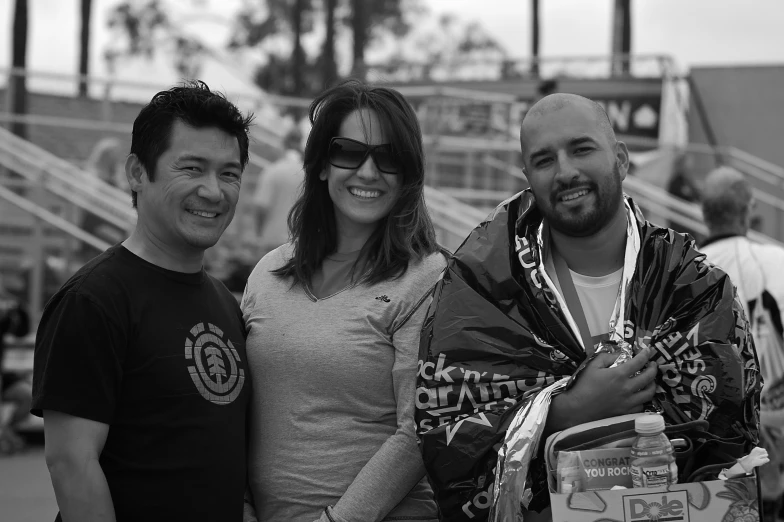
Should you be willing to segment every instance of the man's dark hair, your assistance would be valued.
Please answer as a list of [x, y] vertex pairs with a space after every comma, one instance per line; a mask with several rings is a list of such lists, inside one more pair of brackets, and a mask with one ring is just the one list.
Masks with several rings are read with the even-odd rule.
[[[170, 146], [171, 131], [175, 121], [179, 120], [188, 125], [195, 128], [216, 127], [236, 137], [240, 150], [240, 162], [244, 170], [249, 158], [249, 142], [248, 131], [253, 118], [252, 114], [245, 115], [221, 93], [213, 92], [203, 81], [188, 81], [179, 86], [157, 93], [141, 111], [134, 121], [132, 133], [131, 154], [135, 154], [146, 171], [150, 181], [154, 181], [156, 161]], [[132, 205], [136, 208], [137, 194], [132, 191]]]
[[328, 183], [319, 179], [320, 174], [329, 167], [328, 152], [331, 138], [337, 136], [345, 119], [356, 110], [367, 109], [375, 112], [397, 160], [401, 179], [398, 198], [388, 216], [382, 220], [363, 248], [352, 272], [362, 274], [360, 281], [369, 285], [401, 276], [407, 270], [409, 260], [420, 258], [438, 250], [433, 226], [424, 201], [424, 153], [421, 130], [416, 114], [411, 106], [399, 92], [390, 88], [369, 85], [356, 80], [348, 80], [324, 92], [312, 102], [309, 113], [312, 128], [307, 140], [304, 155], [305, 178], [303, 191], [289, 214], [288, 223], [294, 245], [293, 257], [284, 265], [273, 272], [277, 276], [294, 278], [294, 283], [309, 285], [315, 272], [327, 256], [335, 252], [337, 245], [337, 229], [334, 207], [328, 191]]
[[558, 84], [557, 80], [553, 79], [548, 79], [540, 82], [537, 88], [538, 95], [542, 97], [547, 96], [556, 92], [558, 88]]

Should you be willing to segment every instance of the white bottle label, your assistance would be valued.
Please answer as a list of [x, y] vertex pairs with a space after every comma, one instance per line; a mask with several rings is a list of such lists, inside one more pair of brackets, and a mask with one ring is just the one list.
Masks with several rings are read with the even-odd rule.
[[670, 482], [670, 472], [668, 464], [660, 466], [631, 466], [630, 469], [632, 475], [633, 487], [637, 488], [648, 487], [667, 486]]

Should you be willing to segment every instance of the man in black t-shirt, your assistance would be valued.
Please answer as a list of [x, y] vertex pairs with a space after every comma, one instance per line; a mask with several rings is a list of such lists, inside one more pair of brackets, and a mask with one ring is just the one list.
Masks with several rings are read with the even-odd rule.
[[158, 93], [134, 121], [131, 150], [124, 167], [139, 218], [131, 236], [84, 265], [46, 305], [36, 338], [32, 413], [44, 417], [47, 461], [61, 515], [57, 518], [66, 522], [103, 521], [241, 521], [246, 474], [246, 414], [250, 385], [245, 352], [245, 331], [238, 303], [224, 285], [206, 273], [202, 267], [204, 251], [215, 244], [232, 219], [239, 195], [242, 172], [248, 160], [248, 129], [251, 119], [199, 81]]

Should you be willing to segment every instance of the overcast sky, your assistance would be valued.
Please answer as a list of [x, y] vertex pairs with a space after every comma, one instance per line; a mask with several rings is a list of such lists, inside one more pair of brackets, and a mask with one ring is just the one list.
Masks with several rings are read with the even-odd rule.
[[[784, 64], [784, 0], [633, 0], [633, 53], [670, 54], [683, 69], [693, 66], [729, 64]], [[542, 44], [542, 56], [605, 55], [609, 53], [612, 0], [541, 0]], [[28, 65], [30, 69], [71, 73], [77, 69], [79, 0], [28, 0], [30, 11]], [[507, 48], [513, 57], [527, 57], [530, 51], [530, 1], [524, 0], [422, 0], [434, 13], [451, 12], [466, 20], [477, 20]], [[91, 66], [93, 74], [104, 75], [106, 67], [101, 55], [107, 44], [106, 12], [117, 0], [93, 0], [93, 45], [91, 51]], [[135, 80], [169, 83], [176, 81], [176, 74], [162, 65], [141, 64], [124, 68], [124, 76]], [[13, 0], [0, 0], [0, 67], [9, 66]], [[230, 75], [213, 66], [205, 75], [216, 75], [226, 88], [240, 88], [244, 72], [234, 67]], [[217, 6], [237, 5], [241, 0], [218, 0]], [[222, 28], [203, 26], [206, 33], [219, 34]], [[190, 5], [184, 0], [176, 0], [181, 5]]]
[[[633, 53], [671, 54], [682, 67], [711, 64], [784, 63], [784, 0], [632, 0]], [[543, 56], [607, 54], [610, 48], [610, 29], [613, 0], [540, 0], [541, 9], [540, 20], [542, 28], [541, 52]], [[502, 41], [514, 56], [526, 56], [530, 51], [530, 1], [524, 0], [426, 0], [433, 10], [451, 10], [471, 19], [479, 20]]]

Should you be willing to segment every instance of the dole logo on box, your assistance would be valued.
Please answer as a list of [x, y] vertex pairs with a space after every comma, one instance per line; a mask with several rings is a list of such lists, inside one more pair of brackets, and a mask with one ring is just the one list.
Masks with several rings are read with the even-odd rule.
[[689, 522], [688, 497], [685, 491], [679, 492], [665, 492], [649, 494], [624, 496], [624, 522]]

